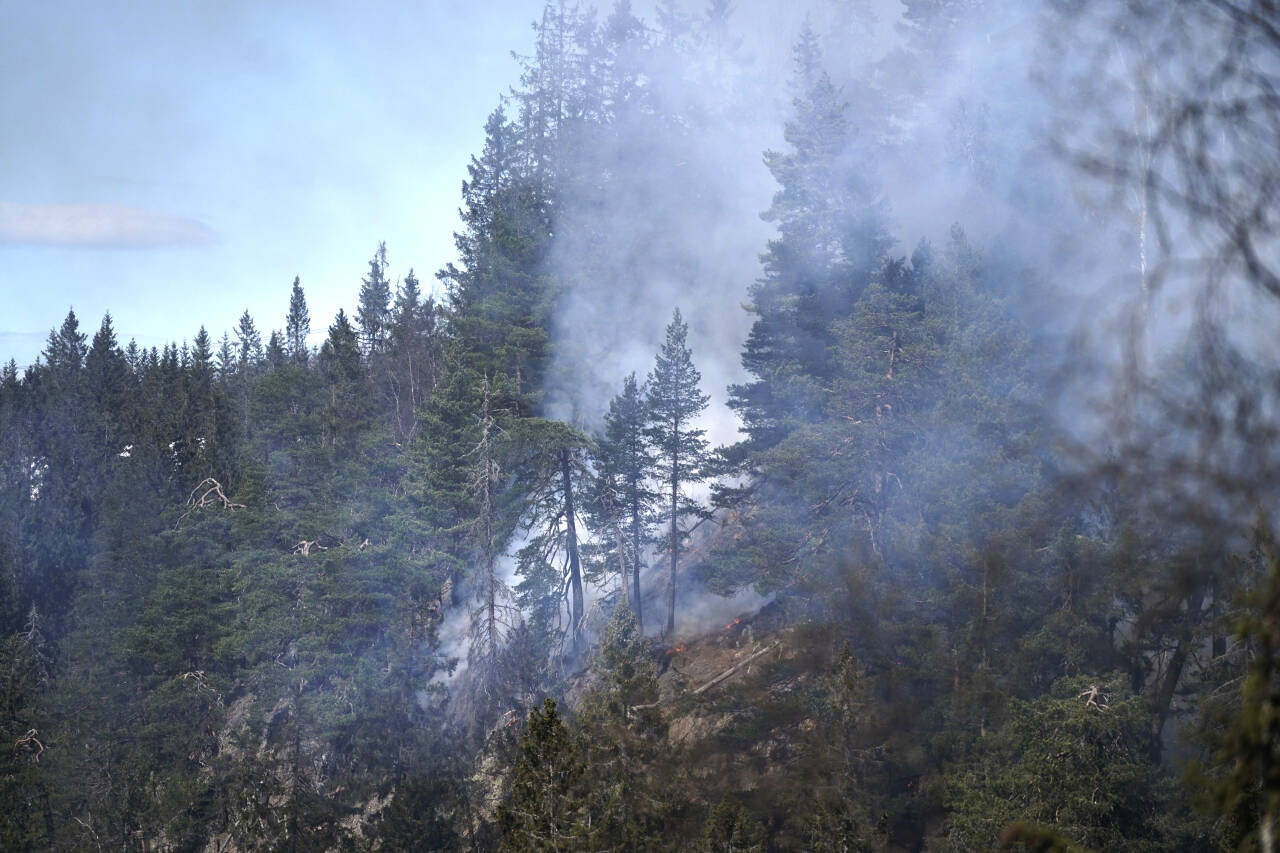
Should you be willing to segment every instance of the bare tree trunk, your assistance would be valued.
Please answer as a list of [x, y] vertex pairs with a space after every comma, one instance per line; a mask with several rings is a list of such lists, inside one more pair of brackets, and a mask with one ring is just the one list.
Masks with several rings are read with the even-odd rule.
[[668, 617], [665, 636], [674, 637], [675, 629], [676, 580], [679, 547], [678, 532], [678, 462], [673, 460], [672, 466], [671, 485], [670, 551], [670, 571], [668, 595], [669, 603]]
[[631, 515], [631, 527], [633, 551], [632, 559], [633, 563], [632, 569], [634, 590], [633, 605], [637, 621], [637, 631], [642, 637], [644, 632], [642, 608], [642, 601], [640, 577], [641, 557], [641, 544], [640, 513], [638, 502], [633, 500]]
[[570, 450], [566, 448], [560, 451], [560, 459], [564, 498], [564, 508], [566, 519], [566, 548], [568, 556], [572, 607], [571, 616], [572, 646], [575, 659], [580, 652], [582, 625], [584, 614], [584, 602], [572, 483]]

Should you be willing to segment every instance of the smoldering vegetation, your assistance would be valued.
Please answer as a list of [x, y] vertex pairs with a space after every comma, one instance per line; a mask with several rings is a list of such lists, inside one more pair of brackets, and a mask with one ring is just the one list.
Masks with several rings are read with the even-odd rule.
[[1011, 3], [1000, 0], [629, 5], [601, 12], [552, 1], [517, 50], [524, 73], [496, 103], [463, 184], [456, 260], [427, 285], [384, 244], [352, 278], [354, 300], [312, 349], [304, 282], [293, 281], [282, 330], [267, 331], [246, 312], [230, 332], [151, 350], [117, 342], [109, 315], [90, 339], [71, 312], [27, 370], [11, 362], [0, 378], [0, 614], [4, 639], [0, 845], [17, 850], [973, 850], [977, 849], [1272, 850], [1280, 800], [1275, 719], [1280, 582], [1272, 517], [1277, 481], [1276, 73], [1280, 22], [1270, 4], [1241, 0]]

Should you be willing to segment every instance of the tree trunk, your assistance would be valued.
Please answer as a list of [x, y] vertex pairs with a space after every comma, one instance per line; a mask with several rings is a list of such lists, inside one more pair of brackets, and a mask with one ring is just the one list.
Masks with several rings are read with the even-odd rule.
[[1159, 739], [1162, 735], [1163, 729], [1171, 713], [1175, 692], [1183, 671], [1192, 651], [1195, 623], [1200, 620], [1203, 601], [1203, 591], [1194, 591], [1187, 600], [1187, 608], [1175, 647], [1155, 696], [1154, 703], [1155, 716], [1152, 722], [1152, 732]]
[[631, 527], [633, 550], [632, 560], [633, 564], [632, 570], [634, 591], [633, 606], [637, 622], [637, 629], [640, 636], [644, 634], [640, 577], [641, 553], [641, 525], [638, 501], [633, 498], [631, 517]]
[[566, 547], [569, 563], [569, 576], [572, 600], [571, 623], [573, 652], [575, 659], [580, 652], [582, 622], [584, 617], [584, 600], [572, 485], [570, 449], [566, 448], [560, 451], [560, 460], [567, 532]]
[[669, 601], [669, 610], [665, 635], [669, 638], [674, 637], [675, 629], [676, 580], [679, 545], [678, 536], [678, 462], [673, 460], [672, 466], [671, 485], [670, 551], [670, 571], [668, 597]]

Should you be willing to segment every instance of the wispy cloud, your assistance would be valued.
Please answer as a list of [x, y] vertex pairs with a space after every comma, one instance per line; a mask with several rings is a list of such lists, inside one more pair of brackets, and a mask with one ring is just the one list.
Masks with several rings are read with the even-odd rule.
[[195, 219], [120, 205], [89, 203], [53, 204], [0, 202], [0, 245], [50, 246], [133, 249], [203, 245], [212, 242], [213, 233], [209, 227]]

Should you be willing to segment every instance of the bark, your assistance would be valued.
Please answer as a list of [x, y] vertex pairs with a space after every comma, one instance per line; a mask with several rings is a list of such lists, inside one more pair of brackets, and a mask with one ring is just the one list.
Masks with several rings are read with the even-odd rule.
[[1172, 655], [1156, 694], [1155, 707], [1156, 716], [1152, 723], [1152, 730], [1158, 739], [1171, 712], [1174, 694], [1192, 650], [1194, 625], [1199, 619], [1203, 601], [1203, 592], [1197, 592], [1189, 597], [1185, 617]]
[[572, 603], [571, 621], [573, 650], [575, 658], [581, 650], [581, 634], [584, 615], [584, 602], [578, 541], [576, 528], [575, 509], [571, 471], [571, 451], [566, 447], [560, 451], [560, 462], [566, 521], [566, 547], [569, 565], [569, 575]]
[[642, 636], [644, 635], [641, 587], [640, 581], [641, 547], [640, 511], [637, 500], [633, 500], [632, 511], [632, 540], [633, 550], [632, 559], [633, 563], [632, 568], [634, 593], [633, 600], [634, 611], [636, 616], [638, 633]]
[[679, 468], [678, 461], [673, 460], [671, 479], [670, 556], [670, 573], [668, 594], [669, 606], [668, 618], [665, 635], [673, 638], [675, 631], [676, 579], [679, 547], [678, 530], [678, 498]]

